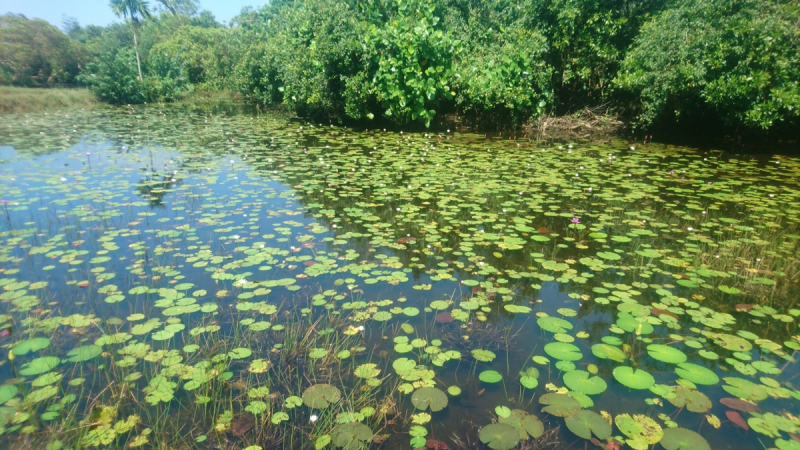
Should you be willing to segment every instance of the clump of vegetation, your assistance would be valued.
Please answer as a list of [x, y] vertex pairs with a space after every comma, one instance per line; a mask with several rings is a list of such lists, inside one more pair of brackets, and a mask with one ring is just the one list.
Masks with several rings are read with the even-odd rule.
[[660, 13], [644, 26], [625, 58], [616, 82], [618, 89], [630, 96], [636, 126], [646, 127], [661, 123], [701, 121], [710, 116], [730, 126], [768, 130], [796, 124], [800, 114], [800, 13], [795, 2], [763, 2], [750, 0], [720, 1], [682, 0]]
[[[798, 13], [795, 3], [765, 3], [752, 0], [712, 1], [525, 0], [520, 2], [469, 2], [461, 0], [274, 1], [258, 9], [245, 10], [224, 27], [192, 0], [156, 2], [160, 9], [151, 11], [141, 0], [114, 0], [115, 9], [126, 22], [103, 27], [81, 27], [72, 20], [64, 25], [68, 36], [16, 15], [3, 19], [21, 32], [2, 32], [4, 47], [9, 49], [1, 82], [36, 86], [46, 80], [88, 85], [106, 103], [135, 103], [171, 101], [185, 97], [196, 89], [238, 92], [246, 101], [263, 106], [284, 106], [296, 114], [320, 122], [432, 126], [455, 116], [460, 123], [504, 129], [537, 122], [545, 124], [560, 116], [575, 118], [574, 111], [608, 109], [613, 116], [629, 121], [635, 131], [668, 130], [693, 125], [706, 131], [750, 133], [795, 139], [799, 125]], [[17, 37], [48, 35], [47, 45], [25, 51], [35, 40]]]

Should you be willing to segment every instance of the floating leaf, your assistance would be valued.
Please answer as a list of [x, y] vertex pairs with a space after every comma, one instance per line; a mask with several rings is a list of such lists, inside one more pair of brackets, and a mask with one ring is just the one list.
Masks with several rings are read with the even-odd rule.
[[707, 385], [713, 385], [719, 383], [719, 377], [711, 370], [696, 364], [683, 362], [679, 364], [675, 371], [681, 378], [688, 380], [696, 384]]
[[35, 359], [28, 363], [23, 365], [19, 373], [24, 376], [37, 375], [51, 370], [57, 366], [60, 362], [59, 358], [51, 356], [43, 357]]
[[565, 374], [563, 378], [566, 386], [572, 390], [588, 395], [596, 395], [604, 392], [607, 388], [606, 382], [601, 378], [597, 376], [591, 376], [590, 373], [582, 370], [575, 370]]
[[479, 379], [484, 382], [489, 383], [496, 383], [502, 380], [502, 376], [499, 372], [492, 370], [487, 370], [479, 373]]
[[614, 420], [617, 426], [623, 434], [627, 437], [626, 443], [633, 448], [639, 450], [643, 450], [660, 441], [665, 434], [660, 425], [652, 419], [644, 415], [636, 414], [632, 416], [628, 414], [621, 414], [616, 416]]
[[33, 338], [22, 341], [13, 346], [12, 350], [15, 355], [20, 356], [24, 355], [30, 352], [33, 352], [44, 349], [50, 346], [50, 339], [43, 337], [36, 337], [38, 338]]
[[578, 436], [584, 439], [591, 440], [593, 434], [599, 439], [604, 440], [611, 436], [612, 430], [611, 424], [608, 423], [604, 417], [597, 413], [587, 410], [582, 410], [575, 415], [566, 418], [565, 422], [568, 429]]
[[647, 371], [640, 369], [635, 369], [629, 366], [619, 366], [614, 369], [613, 375], [616, 380], [625, 386], [634, 389], [644, 390], [650, 388], [655, 382], [654, 378]]
[[88, 345], [73, 349], [67, 353], [70, 362], [81, 362], [89, 360], [94, 358], [98, 356], [102, 353], [102, 349], [95, 345]]
[[509, 450], [517, 446], [520, 440], [519, 433], [516, 428], [511, 425], [503, 423], [495, 423], [484, 426], [479, 433], [479, 437], [482, 442], [494, 450]]
[[539, 404], [548, 405], [541, 410], [552, 415], [560, 417], [571, 417], [575, 415], [580, 411], [581, 407], [580, 403], [575, 399], [565, 394], [553, 393], [543, 394], [539, 399]]
[[552, 342], [544, 345], [544, 351], [552, 357], [564, 361], [576, 361], [582, 359], [583, 356], [578, 347], [573, 344], [558, 342]]
[[663, 431], [663, 437], [660, 441], [661, 446], [668, 450], [678, 450], [682, 449], [687, 450], [712, 450], [706, 439], [694, 431], [683, 428], [668, 428]]
[[339, 401], [341, 397], [341, 393], [339, 389], [334, 386], [327, 384], [320, 384], [309, 387], [302, 393], [302, 398], [305, 405], [312, 408], [321, 409], [327, 408], [331, 403], [335, 403]]
[[425, 387], [418, 389], [412, 394], [411, 401], [414, 406], [418, 409], [425, 410], [429, 408], [433, 412], [439, 411], [445, 408], [448, 403], [448, 399], [445, 393], [438, 388], [430, 387]]
[[685, 362], [687, 358], [685, 353], [673, 347], [659, 344], [652, 344], [647, 346], [647, 351], [650, 356], [656, 360], [672, 364], [677, 364]]

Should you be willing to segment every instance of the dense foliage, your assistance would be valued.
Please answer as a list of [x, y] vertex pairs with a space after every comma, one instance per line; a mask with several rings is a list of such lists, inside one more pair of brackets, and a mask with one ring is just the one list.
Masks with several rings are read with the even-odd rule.
[[[104, 27], [81, 27], [73, 22], [65, 23], [67, 37], [42, 22], [8, 15], [1, 19], [19, 29], [13, 36], [51, 35], [36, 53], [24, 51], [34, 39], [14, 39], [8, 26], [0, 28], [3, 56], [0, 62], [0, 82], [41, 86], [43, 79], [88, 84], [103, 100], [119, 103], [172, 100], [196, 89], [237, 91], [254, 103], [286, 106], [298, 114], [325, 120], [430, 124], [445, 114], [454, 113], [483, 122], [515, 125], [544, 114], [559, 114], [602, 105], [613, 109], [640, 129], [711, 121], [732, 128], [768, 131], [800, 125], [800, 9], [796, 0], [765, 3], [754, 0], [526, 0], [520, 1], [436, 0], [276, 0], [259, 9], [246, 9], [224, 27], [192, 0], [162, 0], [147, 9], [141, 0], [114, 0], [118, 11], [128, 22]], [[138, 76], [137, 51], [142, 69]]]
[[43, 20], [29, 20], [21, 16], [8, 14], [0, 17], [0, 84], [33, 87], [73, 83], [87, 57], [81, 45], [63, 34], [60, 30]]

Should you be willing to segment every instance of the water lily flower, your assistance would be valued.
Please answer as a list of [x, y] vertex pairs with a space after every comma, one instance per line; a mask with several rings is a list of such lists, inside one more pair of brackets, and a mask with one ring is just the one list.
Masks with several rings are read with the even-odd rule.
[[6, 205], [10, 202], [8, 200], [4, 199], [3, 198], [2, 203], [4, 205]]
[[242, 285], [247, 283], [247, 280], [245, 279], [241, 279], [237, 282], [240, 284], [242, 284]]
[[572, 223], [576, 224], [580, 223], [580, 219], [577, 217], [573, 217], [571, 220]]
[[358, 327], [359, 332], [360, 331], [364, 331], [365, 329], [366, 328], [362, 325]]
[[313, 424], [318, 418], [318, 416], [316, 415], [312, 415], [310, 416], [310, 420]]
[[67, 180], [67, 178], [63, 177], [60, 179], [62, 182], [66, 182]]

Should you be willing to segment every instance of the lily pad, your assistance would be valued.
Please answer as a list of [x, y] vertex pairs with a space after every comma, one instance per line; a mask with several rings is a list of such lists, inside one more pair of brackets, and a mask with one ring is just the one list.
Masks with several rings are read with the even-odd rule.
[[504, 423], [494, 423], [484, 426], [479, 433], [479, 437], [482, 442], [494, 450], [509, 450], [517, 446], [520, 440], [518, 431], [514, 426]]
[[679, 364], [675, 371], [681, 378], [688, 380], [696, 384], [707, 385], [714, 385], [720, 382], [719, 377], [711, 370], [696, 364], [683, 362]]
[[544, 351], [552, 357], [562, 361], [579, 361], [583, 356], [578, 347], [573, 344], [560, 342], [552, 342], [544, 345]]
[[38, 338], [33, 338], [22, 341], [13, 346], [12, 349], [13, 353], [18, 356], [24, 355], [30, 352], [33, 352], [44, 349], [50, 346], [50, 339], [43, 337], [36, 337]]
[[350, 422], [338, 426], [331, 435], [334, 445], [347, 450], [354, 450], [362, 448], [364, 442], [371, 440], [374, 434], [368, 425], [358, 422]]
[[447, 395], [440, 389], [432, 387], [424, 387], [417, 390], [412, 394], [411, 401], [414, 406], [418, 409], [425, 410], [429, 408], [433, 412], [440, 411], [446, 407], [448, 403]]
[[79, 347], [72, 350], [67, 353], [70, 362], [81, 362], [89, 360], [94, 358], [98, 356], [102, 353], [102, 349], [95, 345], [88, 345]]
[[622, 433], [627, 437], [626, 442], [630, 447], [639, 450], [647, 449], [651, 445], [658, 443], [664, 435], [664, 431], [656, 421], [644, 415], [638, 414], [632, 416], [628, 414], [620, 414], [615, 417], [615, 423]]
[[602, 441], [611, 436], [612, 430], [611, 424], [609, 424], [603, 416], [593, 411], [586, 410], [582, 410], [577, 414], [564, 420], [568, 429], [581, 438], [589, 440], [592, 439], [592, 434]]
[[601, 378], [597, 376], [592, 376], [589, 372], [581, 370], [574, 370], [567, 373], [563, 376], [564, 383], [569, 389], [588, 395], [596, 395], [604, 392], [607, 388], [606, 382]]
[[302, 398], [305, 405], [312, 408], [321, 409], [327, 408], [331, 403], [335, 403], [339, 401], [341, 397], [341, 393], [339, 389], [334, 386], [327, 384], [320, 384], [309, 387], [302, 393]]
[[655, 381], [652, 375], [643, 369], [635, 369], [629, 366], [619, 366], [614, 369], [613, 374], [614, 378], [623, 385], [632, 389], [644, 390], [649, 388], [655, 384]]
[[23, 365], [19, 373], [25, 376], [38, 375], [49, 371], [56, 367], [60, 362], [59, 358], [51, 356], [43, 357], [35, 359], [28, 363]]
[[712, 450], [706, 439], [696, 432], [685, 428], [667, 428], [663, 433], [663, 437], [660, 441], [660, 445], [667, 450]]
[[539, 403], [546, 406], [541, 410], [555, 416], [562, 417], [571, 417], [577, 414], [582, 409], [579, 401], [565, 394], [553, 393], [543, 394], [539, 399]]
[[502, 380], [502, 376], [499, 372], [492, 370], [487, 370], [479, 373], [479, 379], [484, 382], [489, 383], [496, 383]]
[[671, 364], [677, 364], [685, 362], [688, 359], [685, 353], [673, 347], [659, 344], [652, 344], [647, 347], [648, 354], [654, 359]]

